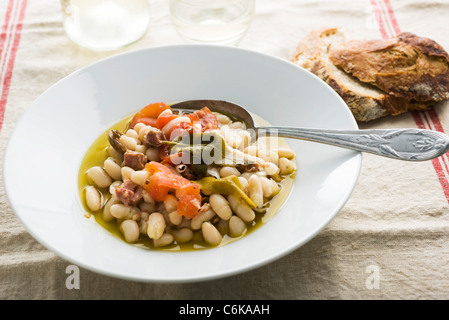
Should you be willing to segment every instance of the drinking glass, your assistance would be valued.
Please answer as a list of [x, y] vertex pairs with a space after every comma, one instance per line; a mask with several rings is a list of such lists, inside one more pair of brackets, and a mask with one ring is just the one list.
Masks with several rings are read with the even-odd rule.
[[254, 16], [255, 10], [255, 0], [169, 0], [169, 8], [171, 20], [175, 28], [182, 38], [189, 42], [218, 44], [227, 45], [237, 45], [246, 33]]
[[61, 0], [61, 4], [63, 16], [63, 22], [66, 33], [70, 39], [81, 46], [95, 50], [113, 50], [121, 48], [138, 40], [144, 35], [148, 28], [150, 19], [149, 10], [149, 4], [148, 0]]

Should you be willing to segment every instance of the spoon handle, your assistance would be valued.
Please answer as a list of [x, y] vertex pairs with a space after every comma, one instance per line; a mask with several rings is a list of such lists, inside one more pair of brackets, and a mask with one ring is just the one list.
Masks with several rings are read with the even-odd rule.
[[323, 143], [362, 152], [366, 152], [400, 160], [419, 161], [429, 160], [440, 156], [449, 151], [449, 138], [446, 134], [436, 131], [421, 129], [381, 129], [359, 130], [339, 130], [315, 129], [288, 127], [257, 127], [257, 136], [265, 135], [299, 139]]

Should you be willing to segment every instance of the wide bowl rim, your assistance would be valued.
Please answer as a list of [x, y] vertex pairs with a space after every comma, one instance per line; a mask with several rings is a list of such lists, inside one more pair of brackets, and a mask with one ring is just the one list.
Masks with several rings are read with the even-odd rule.
[[[41, 244], [46, 248], [67, 261], [94, 272], [115, 278], [133, 281], [149, 283], [186, 283], [202, 281], [208, 281], [243, 273], [270, 263], [287, 255], [299, 248], [312, 239], [330, 223], [338, 214], [347, 202], [353, 192], [359, 178], [362, 165], [362, 153], [354, 151], [354, 156], [356, 160], [354, 171], [350, 186], [342, 198], [339, 203], [329, 215], [327, 219], [322, 221], [308, 236], [286, 248], [277, 254], [253, 263], [247, 266], [228, 270], [225, 272], [219, 272], [205, 276], [200, 276], [184, 278], [143, 278], [139, 276], [125, 275], [107, 271], [74, 259], [69, 254], [58, 249], [43, 239], [33, 228], [31, 224], [20, 215], [16, 205], [11, 199], [8, 183], [8, 174], [5, 168], [8, 162], [4, 160], [8, 157], [12, 141], [17, 133], [17, 129], [25, 117], [40, 100], [43, 99], [62, 83], [98, 65], [107, 63], [112, 60], [148, 51], [161, 50], [181, 50], [184, 48], [214, 48], [225, 51], [228, 50], [245, 52], [243, 53], [257, 55], [269, 60], [273, 60], [277, 63], [286, 64], [303, 72], [308, 76], [317, 79], [330, 92], [334, 95], [336, 99], [345, 104], [342, 98], [329, 86], [321, 79], [307, 70], [285, 59], [264, 53], [248, 49], [210, 44], [176, 44], [172, 45], [164, 45], [138, 49], [117, 53], [84, 66], [74, 71], [60, 79], [51, 85], [34, 100], [31, 103], [19, 118], [9, 136], [5, 148], [2, 167], [3, 173], [2, 178], [4, 186], [5, 194], [14, 213], [28, 232]], [[345, 111], [351, 124], [352, 129], [358, 129], [357, 123], [348, 107]]]

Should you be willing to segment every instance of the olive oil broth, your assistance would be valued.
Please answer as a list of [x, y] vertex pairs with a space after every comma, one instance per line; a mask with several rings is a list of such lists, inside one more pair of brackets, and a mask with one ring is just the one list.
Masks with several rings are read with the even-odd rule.
[[[94, 212], [87, 206], [85, 195], [85, 189], [89, 184], [86, 171], [93, 166], [102, 166], [105, 160], [109, 157], [108, 150], [109, 145], [108, 136], [109, 131], [114, 129], [123, 132], [127, 129], [132, 118], [132, 115], [126, 117], [110, 127], [102, 134], [98, 137], [88, 149], [81, 163], [78, 178], [78, 189], [81, 202], [86, 212], [86, 218], [94, 217], [95, 221], [113, 235], [126, 242], [124, 237], [119, 228], [119, 224], [115, 221], [108, 222], [103, 219], [102, 214], [104, 206], [109, 199], [110, 195], [108, 189], [98, 189], [101, 195], [102, 207], [100, 211]], [[212, 246], [206, 243], [202, 238], [201, 229], [195, 232], [192, 241], [185, 243], [173, 243], [167, 246], [161, 247], [155, 247], [150, 238], [140, 235], [138, 242], [128, 244], [147, 249], [163, 251], [185, 251], [216, 248], [238, 240], [259, 228], [278, 212], [286, 201], [293, 189], [296, 172], [284, 177], [279, 183], [281, 189], [268, 203], [265, 213], [256, 213], [256, 218], [252, 223], [248, 224], [244, 233], [240, 236], [234, 238], [224, 233], [222, 242], [217, 246]], [[262, 125], [266, 126], [270, 124], [259, 116], [252, 114], [254, 120], [257, 125]], [[283, 147], [290, 148], [284, 138], [265, 138], [268, 139], [278, 139], [276, 142], [279, 147]]]

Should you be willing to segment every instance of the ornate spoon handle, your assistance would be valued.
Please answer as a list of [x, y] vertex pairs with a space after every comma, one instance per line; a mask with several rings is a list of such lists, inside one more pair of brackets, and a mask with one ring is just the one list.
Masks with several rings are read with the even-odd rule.
[[289, 127], [257, 127], [257, 135], [277, 135], [280, 137], [293, 138], [323, 143], [362, 152], [366, 152], [400, 160], [419, 161], [429, 160], [440, 156], [449, 151], [449, 138], [446, 134], [436, 131], [421, 129], [391, 129], [353, 130], [339, 130], [313, 129]]

